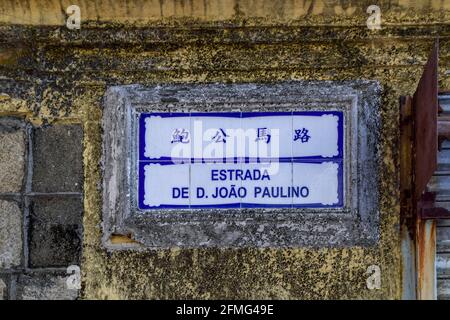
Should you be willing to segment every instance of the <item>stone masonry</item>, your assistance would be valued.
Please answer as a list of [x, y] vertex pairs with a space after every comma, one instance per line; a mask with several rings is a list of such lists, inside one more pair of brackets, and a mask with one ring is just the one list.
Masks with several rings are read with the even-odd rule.
[[0, 299], [76, 299], [79, 294], [78, 290], [67, 286], [67, 267], [71, 265], [79, 266], [82, 242], [82, 214], [83, 210], [82, 195], [83, 174], [82, 161], [82, 129], [80, 125], [60, 125], [36, 127], [20, 119], [8, 117], [0, 117]]

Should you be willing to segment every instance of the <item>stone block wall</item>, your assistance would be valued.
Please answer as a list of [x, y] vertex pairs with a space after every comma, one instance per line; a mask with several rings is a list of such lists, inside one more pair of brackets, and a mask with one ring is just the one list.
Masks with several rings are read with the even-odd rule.
[[76, 299], [79, 292], [66, 284], [68, 276], [67, 267], [71, 265], [79, 266], [82, 242], [82, 215], [83, 211], [82, 194], [83, 175], [82, 158], [82, 127], [77, 125], [34, 126], [18, 118], [0, 117], [0, 299]]

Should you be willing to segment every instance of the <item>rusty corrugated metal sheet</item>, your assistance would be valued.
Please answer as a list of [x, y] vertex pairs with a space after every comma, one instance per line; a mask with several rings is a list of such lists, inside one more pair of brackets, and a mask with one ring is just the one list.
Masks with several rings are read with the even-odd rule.
[[[441, 300], [450, 300], [450, 220], [438, 220], [436, 232], [436, 263], [437, 285], [437, 297]], [[435, 173], [428, 186], [429, 190], [436, 192], [436, 205], [443, 208], [450, 210], [450, 140], [442, 142], [442, 147], [437, 156], [438, 165]], [[441, 94], [439, 97], [439, 104], [442, 110], [440, 117], [446, 117], [450, 118], [450, 94]]]

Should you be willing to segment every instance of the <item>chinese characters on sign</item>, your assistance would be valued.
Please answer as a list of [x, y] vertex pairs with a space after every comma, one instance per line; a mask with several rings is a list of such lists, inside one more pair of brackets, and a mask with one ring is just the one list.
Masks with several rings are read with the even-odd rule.
[[269, 143], [270, 141], [271, 135], [269, 134], [270, 130], [265, 127], [266, 128], [257, 128], [257, 136], [256, 141], [266, 141], [266, 143]]
[[172, 139], [171, 143], [179, 143], [177, 142], [184, 143], [188, 143], [190, 142], [189, 135], [189, 131], [183, 128], [179, 129], [178, 128], [174, 130], [172, 134]]
[[300, 140], [303, 144], [304, 143], [308, 142], [311, 137], [308, 134], [308, 130], [304, 128], [300, 129], [295, 129], [294, 141]]
[[[180, 129], [178, 128], [173, 131], [172, 136], [172, 143], [178, 143], [176, 142], [185, 143], [190, 143], [189, 137], [190, 133], [188, 129], [182, 128]], [[271, 136], [268, 128], [256, 128], [257, 136], [255, 141], [264, 141], [269, 144]], [[304, 128], [300, 129], [294, 129], [295, 134], [293, 139], [296, 141], [300, 139], [302, 143], [306, 143], [311, 138], [308, 134], [308, 130]], [[226, 143], [226, 137], [229, 137], [223, 128], [219, 128], [216, 133], [211, 140], [217, 143], [217, 142]]]
[[172, 208], [189, 209], [204, 208], [315, 207], [343, 207], [343, 113], [339, 111], [309, 111], [305, 112], [209, 113], [141, 113], [139, 125], [138, 206], [142, 210]]

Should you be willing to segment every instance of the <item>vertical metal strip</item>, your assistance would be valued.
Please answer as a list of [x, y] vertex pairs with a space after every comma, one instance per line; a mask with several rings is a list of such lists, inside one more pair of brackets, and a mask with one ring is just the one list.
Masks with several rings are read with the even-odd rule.
[[417, 218], [416, 236], [417, 260], [416, 258], [417, 267], [417, 298], [420, 300], [437, 300], [437, 288], [435, 260], [436, 252], [436, 220], [424, 220]]

